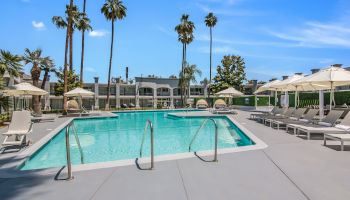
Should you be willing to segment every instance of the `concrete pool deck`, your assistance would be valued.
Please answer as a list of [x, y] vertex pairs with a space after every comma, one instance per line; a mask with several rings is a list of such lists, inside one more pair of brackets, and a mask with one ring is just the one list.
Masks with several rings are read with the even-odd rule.
[[[35, 176], [23, 178], [0, 178], [0, 199], [134, 199], [201, 199], [318, 199], [350, 199], [350, 149], [347, 145], [344, 152], [339, 152], [340, 144], [329, 140], [329, 146], [324, 147], [321, 140], [307, 140], [287, 134], [283, 131], [277, 131], [248, 119], [250, 112], [238, 111], [238, 115], [231, 116], [268, 145], [266, 149], [235, 153], [223, 154], [218, 155], [218, 163], [204, 162], [197, 158], [192, 158], [160, 162], [156, 162], [154, 171], [140, 170], [135, 166], [127, 166], [85, 171], [73, 172], [75, 177], [74, 181], [55, 180], [55, 175]], [[30, 137], [34, 142], [45, 136], [49, 129], [53, 129], [63, 123], [68, 118], [60, 118], [53, 122], [39, 123], [34, 125], [34, 132]], [[0, 154], [0, 165], [11, 162], [16, 153]], [[66, 177], [65, 168], [57, 179], [62, 179]], [[0, 132], [6, 131], [3, 128]]]

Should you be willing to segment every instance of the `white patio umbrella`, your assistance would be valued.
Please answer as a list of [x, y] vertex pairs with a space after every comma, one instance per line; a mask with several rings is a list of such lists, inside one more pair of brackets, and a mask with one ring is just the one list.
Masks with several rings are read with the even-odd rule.
[[[230, 87], [215, 94], [216, 96], [228, 98], [243, 96], [244, 94], [241, 92], [232, 87]], [[231, 103], [231, 99], [229, 99], [229, 103]]]
[[276, 84], [277, 84], [282, 81], [278, 80], [275, 80], [270, 82], [269, 82], [259, 87], [254, 93], [255, 94], [256, 94], [267, 91], [274, 91], [275, 95], [275, 107], [277, 104], [277, 89], [272, 86]]
[[238, 96], [242, 96], [245, 95], [241, 92], [232, 87], [229, 88], [224, 90], [223, 90], [215, 94], [215, 95], [219, 96], [228, 97]]
[[274, 84], [270, 87], [277, 89], [275, 90], [284, 91], [286, 96], [288, 93], [288, 91], [295, 91], [295, 107], [297, 107], [298, 101], [298, 87], [290, 84], [294, 82], [297, 80], [299, 80], [303, 78], [305, 76], [301, 75], [293, 75], [286, 79], [277, 83]]
[[70, 97], [85, 97], [94, 96], [94, 93], [90, 91], [86, 90], [82, 88], [76, 88], [64, 94], [65, 96]]
[[[45, 95], [49, 94], [48, 93], [48, 92], [32, 85], [33, 84], [27, 83], [20, 83], [9, 87], [9, 89], [7, 90], [2, 91], [4, 96], [23, 97], [22, 106], [22, 107], [26, 107], [27, 105], [27, 101], [25, 98], [25, 96], [31, 95], [29, 96], [36, 95], [40, 96]], [[23, 101], [25, 102], [23, 106]]]
[[335, 105], [334, 92], [335, 87], [339, 86], [350, 85], [350, 72], [340, 67], [331, 66], [331, 67], [322, 70], [314, 74], [308, 76], [293, 83], [295, 86], [302, 87], [307, 87], [311, 86], [315, 88], [317, 90], [324, 90], [328, 89], [331, 91], [330, 98], [330, 109], [331, 109], [333, 102]]
[[64, 94], [64, 96], [69, 97], [79, 97], [80, 105], [82, 109], [82, 98], [85, 97], [90, 97], [96, 95], [93, 92], [86, 90], [82, 88], [76, 88]]
[[9, 90], [4, 90], [3, 93], [6, 96], [16, 96], [33, 95], [44, 95], [48, 94], [48, 92], [32, 85], [33, 84], [27, 83], [21, 83], [19, 84], [18, 84], [11, 86]]

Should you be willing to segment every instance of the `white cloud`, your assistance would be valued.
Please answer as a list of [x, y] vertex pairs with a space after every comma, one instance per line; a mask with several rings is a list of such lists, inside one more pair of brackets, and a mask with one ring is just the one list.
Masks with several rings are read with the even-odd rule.
[[37, 30], [45, 30], [46, 28], [44, 23], [40, 21], [34, 21], [36, 20], [32, 21], [32, 26]]
[[90, 32], [89, 31], [89, 36], [92, 37], [102, 37], [106, 36], [109, 32], [104, 30], [94, 30]]
[[175, 31], [169, 31], [174, 29], [167, 29], [163, 27], [159, 26], [158, 28], [157, 26], [157, 30], [161, 32], [166, 35], [173, 37], [176, 37], [176, 35]]
[[311, 22], [307, 22], [301, 27], [295, 27], [289, 28], [284, 31], [279, 31], [267, 30], [268, 33], [273, 36], [283, 40], [291, 41], [295, 42], [298, 46], [303, 47], [323, 48], [324, 47], [335, 47], [350, 48], [350, 28], [345, 28], [350, 26], [349, 24], [341, 23], [331, 23]]
[[96, 71], [94, 68], [90, 67], [85, 67], [84, 69], [86, 72], [95, 73]]
[[234, 5], [242, 1], [243, 0], [201, 0], [199, 1], [213, 3], [220, 3], [230, 5]]
[[235, 9], [232, 7], [228, 6], [224, 6], [220, 8], [215, 7], [217, 8], [210, 7], [206, 5], [199, 3], [198, 3], [195, 5], [205, 13], [212, 12], [217, 15], [236, 16], [256, 16], [264, 14], [262, 12], [247, 10], [239, 9]]
[[[249, 40], [231, 39], [216, 37], [214, 37], [213, 40], [214, 43], [218, 43], [228, 45], [238, 45], [257, 46], [266, 46], [285, 47], [297, 47], [298, 45], [294, 43], [290, 42], [283, 42], [265, 41], [259, 41]], [[209, 42], [210, 40], [209, 36], [203, 34], [201, 35], [200, 35], [196, 38], [198, 41]]]
[[[214, 47], [212, 50], [213, 53], [219, 53], [236, 54], [240, 52], [235, 49], [229, 46], [220, 46], [218, 47]], [[204, 53], [210, 53], [210, 49], [209, 46], [199, 47], [199, 52]]]

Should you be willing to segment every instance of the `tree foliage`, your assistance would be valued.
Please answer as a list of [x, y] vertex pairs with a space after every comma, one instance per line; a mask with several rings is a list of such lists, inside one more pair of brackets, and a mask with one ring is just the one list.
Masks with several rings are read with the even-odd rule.
[[184, 69], [184, 73], [183, 75], [180, 71], [179, 78], [180, 76], [179, 83], [180, 88], [182, 88], [186, 91], [188, 91], [190, 86], [190, 84], [191, 82], [196, 83], [196, 75], [201, 76], [202, 73], [200, 69], [198, 69], [196, 65], [193, 65], [187, 64]]
[[[63, 70], [61, 67], [56, 73], [56, 75], [58, 79], [58, 81], [54, 88], [56, 97], [57, 96], [62, 96], [64, 93], [64, 75]], [[68, 75], [68, 91], [72, 90], [78, 87], [81, 87], [81, 84], [79, 79], [79, 75], [76, 74], [74, 70], [73, 71], [69, 71], [67, 75]]]
[[228, 56], [224, 56], [221, 62], [222, 65], [217, 67], [217, 74], [214, 78], [214, 82], [211, 88], [212, 92], [216, 93], [222, 90], [226, 89], [230, 87], [233, 87], [238, 90], [243, 92], [243, 83], [246, 79], [245, 66], [245, 62], [243, 58], [239, 56], [233, 55], [226, 55]]
[[10, 76], [18, 77], [20, 73], [22, 70], [21, 60], [22, 60], [20, 56], [16, 55], [13, 55], [11, 52], [3, 50], [0, 50], [0, 76], [3, 76], [6, 71], [8, 72]]

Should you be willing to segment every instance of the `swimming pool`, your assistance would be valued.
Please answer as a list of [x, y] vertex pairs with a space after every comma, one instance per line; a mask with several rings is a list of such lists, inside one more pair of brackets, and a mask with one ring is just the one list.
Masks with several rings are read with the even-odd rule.
[[[182, 153], [188, 152], [189, 143], [201, 124], [206, 118], [202, 117], [180, 118], [167, 115], [177, 111], [141, 111], [139, 112], [118, 112], [118, 117], [112, 118], [75, 119], [74, 122], [82, 148], [84, 155], [84, 164], [121, 160], [134, 159], [138, 157], [145, 123], [147, 119], [152, 121], [154, 128], [154, 156]], [[26, 160], [24, 164], [20, 166], [20, 170], [27, 170], [66, 166], [65, 133], [64, 128], [48, 142]], [[230, 120], [226, 116], [215, 117], [218, 127], [218, 149], [243, 147], [256, 144], [245, 134]], [[192, 151], [199, 151], [212, 150], [214, 145], [214, 125], [208, 122], [201, 130], [193, 144]], [[80, 164], [80, 155], [79, 150], [72, 133], [70, 137], [71, 147], [71, 155], [72, 163], [76, 165]], [[148, 134], [144, 144], [143, 153], [144, 157], [149, 156], [150, 142], [150, 138]]]

